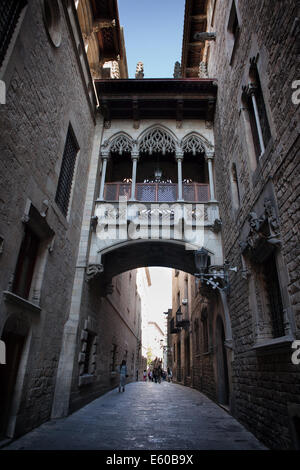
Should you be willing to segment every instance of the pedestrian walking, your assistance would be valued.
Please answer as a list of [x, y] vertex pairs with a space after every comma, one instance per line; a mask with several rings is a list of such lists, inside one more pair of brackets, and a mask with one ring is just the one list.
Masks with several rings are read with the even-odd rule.
[[168, 376], [168, 382], [171, 382], [172, 380], [172, 372], [170, 368], [168, 366], [167, 370]]
[[147, 376], [147, 372], [148, 371], [144, 370], [143, 375], [143, 381], [146, 382]]
[[157, 379], [158, 383], [161, 383], [162, 374], [162, 370], [160, 365], [157, 369]]
[[126, 378], [128, 377], [127, 372], [126, 360], [122, 360], [122, 362], [120, 366], [120, 377], [119, 392], [121, 392], [121, 387], [123, 392], [125, 391], [125, 386]]

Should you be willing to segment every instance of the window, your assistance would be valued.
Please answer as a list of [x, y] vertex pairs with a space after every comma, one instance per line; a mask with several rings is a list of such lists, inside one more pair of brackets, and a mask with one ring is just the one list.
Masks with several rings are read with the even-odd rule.
[[55, 200], [64, 215], [67, 216], [68, 212], [70, 198], [74, 173], [76, 158], [79, 148], [73, 130], [69, 125], [64, 151], [60, 173], [56, 195]]
[[60, 12], [59, 5], [57, 0], [44, 0], [43, 5], [43, 10], [44, 22], [48, 33], [52, 43], [55, 47], [59, 47], [61, 43], [62, 33], [62, 24]]
[[9, 45], [22, 10], [26, 6], [27, 2], [26, 0], [1, 0], [0, 5], [0, 68], [3, 62]]
[[258, 161], [261, 156], [265, 151], [265, 149], [271, 138], [271, 133], [264, 99], [260, 79], [257, 68], [256, 59], [251, 59], [251, 66], [249, 74], [250, 82], [247, 87], [244, 88], [245, 94], [245, 103], [248, 113], [256, 159]]
[[233, 59], [236, 46], [238, 41], [239, 35], [240, 30], [239, 25], [235, 0], [233, 0], [230, 12], [228, 24], [227, 28], [228, 36], [227, 36], [229, 51], [230, 60], [230, 64], [232, 64]]
[[27, 227], [26, 227], [18, 258], [14, 279], [12, 291], [19, 296], [28, 299], [33, 276], [34, 268], [36, 263], [39, 245], [40, 241], [38, 237]]
[[253, 84], [255, 88], [255, 96], [258, 110], [259, 120], [263, 137], [264, 146], [266, 147], [271, 137], [270, 127], [269, 125], [266, 108], [262, 90], [259, 74], [257, 68], [256, 62], [253, 62], [250, 71], [250, 79]]
[[228, 25], [228, 30], [233, 36], [234, 40], [238, 39], [237, 38], [239, 27], [238, 19], [237, 14], [236, 8], [235, 1], [233, 0], [230, 15]]
[[91, 373], [90, 368], [91, 361], [92, 355], [92, 349], [95, 337], [95, 336], [89, 333], [88, 334], [86, 342], [86, 346], [84, 362], [84, 368], [83, 373], [86, 374], [87, 374]]
[[271, 328], [273, 338], [281, 337], [285, 335], [284, 323], [283, 306], [280, 287], [278, 278], [276, 261], [275, 254], [273, 253], [262, 263], [262, 280], [264, 289], [266, 296], [267, 306], [266, 306], [269, 313], [270, 318]]
[[232, 200], [234, 209], [238, 209], [240, 205], [240, 197], [239, 184], [238, 180], [236, 164], [234, 163], [233, 162], [231, 169], [231, 178], [232, 196]]

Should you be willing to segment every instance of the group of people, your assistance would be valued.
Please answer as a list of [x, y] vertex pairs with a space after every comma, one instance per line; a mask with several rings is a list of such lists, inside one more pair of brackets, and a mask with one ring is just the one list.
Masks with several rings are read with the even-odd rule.
[[[155, 363], [152, 369], [150, 367], [147, 374], [146, 368], [143, 372], [143, 381], [146, 382], [148, 377], [149, 382], [151, 381], [157, 383], [161, 383], [161, 380], [166, 380], [171, 383], [172, 379], [172, 371], [168, 366], [167, 371], [162, 370], [161, 363]], [[119, 387], [119, 392], [125, 392], [126, 379], [128, 376], [127, 369], [126, 360], [122, 360], [122, 361], [119, 367], [120, 378]], [[138, 369], [136, 375], [136, 380], [138, 380]]]
[[160, 365], [156, 366], [158, 367], [149, 368], [147, 373], [146, 369], [144, 370], [143, 375], [143, 381], [146, 382], [148, 376], [148, 381], [150, 382], [161, 383], [162, 380], [168, 380], [168, 382], [172, 382], [172, 372], [170, 368], [168, 366], [167, 371], [166, 371], [162, 369]]

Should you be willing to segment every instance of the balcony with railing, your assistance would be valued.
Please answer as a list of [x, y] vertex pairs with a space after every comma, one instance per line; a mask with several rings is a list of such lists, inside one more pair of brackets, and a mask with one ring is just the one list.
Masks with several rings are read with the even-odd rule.
[[[132, 200], [140, 202], [167, 203], [177, 202], [178, 198], [178, 184], [172, 183], [160, 183], [156, 182], [146, 183], [137, 183], [135, 186], [135, 193], [133, 198], [131, 194], [132, 188], [132, 183], [116, 182], [105, 183], [104, 194], [104, 200], [108, 202], [114, 202], [119, 201], [119, 198], [122, 197], [128, 200]], [[210, 200], [209, 184], [199, 183], [189, 183], [187, 184], [183, 184], [183, 198], [184, 202], [192, 202], [205, 203]]]

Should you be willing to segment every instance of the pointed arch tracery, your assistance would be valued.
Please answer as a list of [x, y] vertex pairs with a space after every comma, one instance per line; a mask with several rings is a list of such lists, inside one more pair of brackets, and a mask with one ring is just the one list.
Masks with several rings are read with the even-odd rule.
[[133, 147], [133, 142], [130, 136], [127, 135], [123, 133], [121, 133], [115, 136], [114, 136], [109, 145], [110, 152], [115, 152], [120, 154], [121, 155], [125, 152], [131, 152]]
[[139, 140], [139, 151], [142, 153], [149, 153], [150, 156], [154, 152], [160, 152], [164, 155], [167, 153], [175, 152], [176, 148], [176, 141], [168, 131], [160, 127], [155, 127], [150, 129], [142, 134]]
[[189, 134], [182, 139], [182, 149], [184, 153], [191, 153], [195, 156], [198, 153], [206, 153], [208, 149], [213, 149], [212, 145], [207, 142], [204, 138], [198, 134], [193, 132]]

